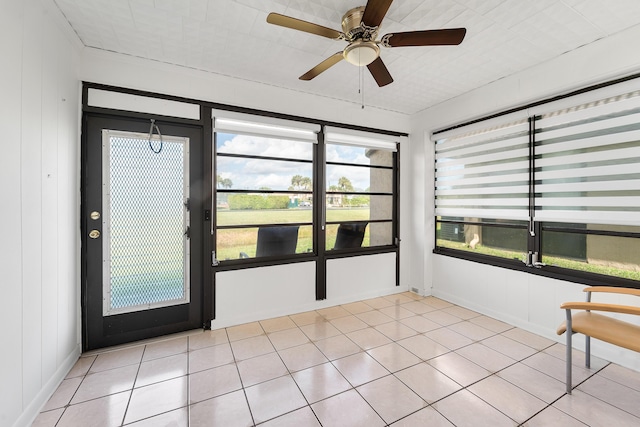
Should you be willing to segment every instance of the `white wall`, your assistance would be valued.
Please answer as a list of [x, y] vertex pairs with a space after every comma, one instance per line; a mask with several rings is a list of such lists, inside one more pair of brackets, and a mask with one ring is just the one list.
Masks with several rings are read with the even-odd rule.
[[396, 258], [395, 253], [388, 253], [327, 260], [327, 298], [318, 302], [315, 298], [315, 288], [316, 262], [307, 262], [246, 269], [216, 273], [216, 319], [211, 323], [213, 329], [318, 309], [399, 292], [406, 291], [406, 287], [396, 286], [395, 268]]
[[2, 209], [0, 213], [0, 271], [2, 275], [2, 300], [0, 312], [3, 352], [0, 367], [0, 426], [28, 425], [79, 355], [79, 213], [79, 83], [76, 77], [77, 49], [64, 30], [60, 30], [58, 14], [39, 0], [3, 0], [0, 12], [0, 51], [2, 55], [0, 86], [0, 128], [2, 132], [2, 154], [0, 158], [0, 173]]
[[378, 254], [327, 260], [327, 297], [328, 305], [334, 305], [408, 290], [404, 286], [396, 287], [396, 253], [386, 253]]
[[[412, 142], [424, 145], [424, 193], [426, 197], [424, 220], [425, 228], [424, 277], [425, 291], [506, 321], [536, 333], [559, 340], [564, 339], [555, 335], [555, 329], [562, 320], [564, 315], [559, 306], [563, 301], [584, 299], [583, 286], [524, 273], [511, 271], [433, 254], [435, 228], [433, 199], [434, 177], [433, 145], [429, 139], [430, 132], [476, 118], [616, 78], [640, 72], [640, 57], [634, 44], [628, 41], [640, 39], [640, 25], [610, 37], [567, 53], [554, 60], [529, 69], [516, 75], [502, 79], [429, 109], [412, 118]], [[606, 345], [594, 344], [593, 353], [626, 366], [640, 369], [637, 354]], [[416, 144], [410, 147], [420, 154]]]
[[315, 262], [306, 262], [283, 265], [246, 269], [216, 273], [216, 319], [212, 321], [212, 329], [234, 325], [311, 310], [315, 309], [315, 277], [316, 271]]

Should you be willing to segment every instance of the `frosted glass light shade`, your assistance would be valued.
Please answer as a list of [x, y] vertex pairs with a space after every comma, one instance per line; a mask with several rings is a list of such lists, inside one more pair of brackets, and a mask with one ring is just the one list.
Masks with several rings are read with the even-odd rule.
[[344, 58], [350, 63], [357, 66], [363, 66], [368, 65], [378, 58], [380, 50], [376, 43], [371, 41], [356, 41], [346, 47], [343, 53]]

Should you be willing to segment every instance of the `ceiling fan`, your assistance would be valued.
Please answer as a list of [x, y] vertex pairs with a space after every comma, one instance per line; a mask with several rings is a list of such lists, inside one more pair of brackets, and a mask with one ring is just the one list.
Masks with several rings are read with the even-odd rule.
[[273, 24], [337, 40], [343, 40], [349, 43], [342, 51], [336, 53], [320, 63], [301, 76], [300, 80], [311, 80], [343, 59], [357, 66], [366, 66], [380, 88], [394, 81], [380, 57], [380, 45], [387, 48], [413, 46], [458, 45], [465, 38], [466, 28], [414, 31], [386, 34], [376, 41], [380, 25], [393, 0], [368, 0], [367, 5], [354, 8], [346, 12], [342, 20], [342, 32], [292, 17], [276, 13], [270, 13], [267, 18], [267, 22]]

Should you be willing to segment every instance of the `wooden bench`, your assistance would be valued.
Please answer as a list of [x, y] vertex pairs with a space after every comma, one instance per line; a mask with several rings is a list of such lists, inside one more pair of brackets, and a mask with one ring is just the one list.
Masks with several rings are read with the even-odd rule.
[[[613, 293], [640, 296], [640, 289], [598, 286], [585, 288], [587, 295], [585, 302], [567, 302], [561, 305], [561, 309], [566, 309], [566, 320], [557, 328], [557, 334], [561, 335], [566, 332], [566, 392], [571, 395], [572, 383], [571, 363], [572, 353], [572, 334], [577, 333], [585, 334], [585, 366], [590, 369], [590, 337], [632, 350], [640, 352], [640, 326], [605, 315], [592, 312], [596, 311], [640, 315], [640, 307], [614, 304], [591, 302], [591, 294], [595, 292]], [[582, 310], [573, 314], [572, 310]]]

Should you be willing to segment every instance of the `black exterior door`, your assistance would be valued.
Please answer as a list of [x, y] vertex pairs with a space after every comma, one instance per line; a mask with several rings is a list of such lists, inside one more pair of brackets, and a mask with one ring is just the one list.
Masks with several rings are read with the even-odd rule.
[[150, 120], [86, 114], [84, 119], [82, 157], [82, 300], [83, 350], [90, 350], [201, 327], [203, 323], [202, 297], [203, 293], [203, 135], [201, 127], [165, 122], [158, 119], [150, 137]]

